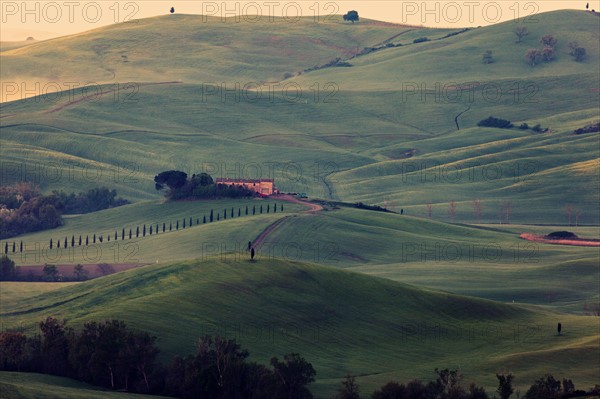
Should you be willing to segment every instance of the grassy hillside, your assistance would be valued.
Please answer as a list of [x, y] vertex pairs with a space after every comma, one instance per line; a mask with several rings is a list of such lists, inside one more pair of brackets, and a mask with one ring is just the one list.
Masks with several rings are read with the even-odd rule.
[[243, 81], [277, 81], [282, 79], [284, 73], [295, 73], [313, 65], [321, 65], [336, 57], [348, 57], [364, 47], [381, 42], [410, 28], [402, 25], [374, 23], [367, 20], [358, 25], [345, 24], [341, 20], [315, 22], [313, 17], [305, 17], [293, 22], [283, 18], [275, 18], [271, 21], [251, 22], [196, 15], [175, 14], [131, 21], [97, 29], [80, 34], [48, 40], [3, 53], [2, 80], [23, 79], [28, 81], [55, 82], [90, 82], [104, 83], [113, 82], [144, 82], [181, 81], [198, 83], [227, 81], [234, 77]]
[[0, 391], [2, 398], [11, 399], [52, 399], [56, 398], [67, 399], [79, 399], [83, 398], [96, 399], [145, 399], [154, 398], [159, 399], [159, 396], [153, 396], [121, 393], [101, 390], [93, 386], [66, 378], [30, 373], [0, 372]]
[[[192, 352], [195, 340], [201, 335], [218, 333], [233, 337], [250, 350], [254, 360], [267, 361], [270, 356], [297, 351], [311, 361], [319, 373], [315, 391], [322, 397], [331, 393], [338, 380], [347, 372], [356, 373], [367, 391], [392, 378], [430, 378], [434, 367], [458, 367], [468, 378], [490, 386], [494, 384], [493, 372], [499, 369], [511, 369], [525, 382], [544, 372], [571, 376], [577, 384], [588, 385], [595, 381], [595, 372], [589, 366], [597, 355], [597, 319], [592, 317], [561, 315], [537, 309], [503, 304], [417, 288], [388, 280], [335, 269], [274, 259], [255, 262], [211, 259], [166, 265], [150, 266], [105, 277], [23, 300], [18, 305], [2, 306], [1, 315], [7, 327], [22, 325], [27, 331], [44, 316], [66, 317], [74, 327], [89, 319], [121, 318], [134, 327], [148, 329], [159, 336], [164, 361], [174, 355]], [[555, 328], [558, 319], [564, 324], [564, 336], [556, 337]]]
[[[506, 302], [530, 303], [582, 313], [586, 303], [590, 306], [598, 301], [597, 287], [600, 276], [597, 265], [599, 249], [532, 243], [518, 238], [521, 232], [541, 232], [540, 228], [529, 230], [528, 225], [510, 229], [494, 227], [481, 228], [466, 225], [450, 224], [411, 216], [390, 214], [343, 208], [316, 216], [308, 215], [289, 218], [272, 233], [259, 256], [275, 256], [324, 264], [436, 289]], [[545, 234], [557, 229], [545, 227]], [[568, 228], [582, 235], [577, 228]]]
[[[527, 242], [519, 238], [520, 233], [548, 234], [566, 226], [535, 226], [497, 225], [473, 226], [441, 222], [427, 218], [346, 208], [321, 212], [317, 214], [303, 214], [304, 206], [275, 200], [224, 200], [169, 203], [147, 201], [90, 214], [69, 217], [61, 228], [24, 235], [15, 240], [23, 240], [24, 251], [10, 256], [19, 265], [50, 264], [151, 263], [220, 256], [223, 260], [247, 259], [246, 245], [277, 219], [286, 218], [257, 250], [257, 259], [268, 260], [275, 257], [295, 261], [313, 262], [447, 291], [499, 301], [536, 304], [580, 314], [599, 300], [597, 286], [600, 276], [597, 266], [598, 249]], [[209, 215], [211, 209], [221, 213], [227, 208], [228, 219], [210, 223], [202, 224], [203, 215]], [[566, 227], [583, 237], [596, 238], [599, 229], [591, 227]], [[136, 227], [145, 224], [149, 227], [146, 237], [135, 238]], [[78, 235], [89, 236], [90, 246], [77, 247]], [[69, 249], [56, 248], [57, 239], [63, 242], [65, 236], [69, 241]], [[104, 242], [92, 244], [92, 234], [104, 235]], [[154, 227], [159, 224], [159, 234], [148, 235], [150, 223]], [[193, 226], [183, 229], [182, 219], [189, 223], [189, 216], [193, 216]], [[268, 203], [271, 213], [258, 214], [261, 204], [265, 212]], [[70, 249], [70, 239], [74, 234], [77, 246]], [[51, 251], [47, 245], [52, 237], [55, 247]], [[126, 240], [121, 240], [122, 227], [125, 227]], [[272, 206], [278, 204], [278, 213], [272, 213]], [[167, 232], [162, 233], [162, 222], [166, 222]], [[234, 219], [230, 217], [231, 206], [235, 208]], [[257, 206], [257, 215], [251, 215], [253, 206]], [[175, 230], [176, 220], [180, 220], [180, 230]], [[249, 207], [250, 216], [245, 216], [245, 205]], [[127, 237], [131, 228], [134, 236], [131, 240]], [[116, 229], [119, 240], [113, 240]], [[240, 207], [243, 215], [236, 217]], [[171, 222], [174, 231], [168, 231]], [[279, 211], [282, 203], [285, 212]], [[10, 250], [13, 240], [8, 240]]]
[[[581, 223], [600, 224], [598, 189], [597, 134], [572, 136], [572, 130], [597, 121], [598, 42], [598, 18], [586, 12], [563, 11], [541, 14], [523, 43], [514, 44], [513, 22], [478, 29], [426, 43], [412, 44], [411, 35], [428, 36], [427, 31], [366, 21], [353, 25], [337, 23], [314, 24], [306, 20], [292, 26], [280, 21], [267, 24], [260, 32], [244, 24], [202, 23], [190, 16], [166, 16], [103, 28], [83, 34], [42, 42], [2, 53], [3, 70], [14, 74], [25, 61], [32, 72], [39, 62], [52, 62], [58, 56], [76, 59], [59, 73], [104, 82], [106, 62], [116, 63], [122, 48], [134, 48], [145, 61], [111, 64], [121, 84], [129, 79], [128, 68], [135, 72], [132, 86], [109, 85], [3, 104], [2, 155], [7, 162], [2, 179], [12, 181], [26, 178], [37, 181], [44, 189], [88, 187], [101, 184], [112, 185], [130, 199], [153, 199], [152, 177], [159, 171], [176, 167], [194, 173], [204, 170], [243, 177], [273, 177], [284, 191], [308, 192], [312, 196], [395, 205], [419, 213], [426, 202], [442, 205], [451, 198], [458, 202], [457, 219], [473, 223], [467, 204], [478, 196], [485, 204], [484, 221], [495, 221], [499, 202], [513, 200], [515, 221], [525, 223], [563, 223], [566, 204], [583, 209]], [[263, 83], [286, 70], [311, 66], [343, 55], [363, 46], [376, 45], [402, 32], [390, 42], [406, 44], [351, 59], [352, 68], [322, 68], [267, 87]], [[558, 37], [557, 57], [552, 63], [529, 67], [523, 59], [524, 50], [536, 45], [540, 35], [549, 33]], [[490, 115], [551, 129], [547, 132], [477, 128], [476, 123]], [[567, 42], [576, 40], [587, 49], [588, 56], [584, 63], [575, 63], [567, 53]], [[492, 48], [497, 62], [487, 65], [480, 62], [482, 52]], [[281, 38], [280, 45], [262, 46], [268, 33]], [[96, 43], [111, 43], [100, 55], [89, 57]], [[223, 82], [235, 91], [224, 94], [220, 88], [202, 83]], [[454, 116], [471, 107], [460, 119], [461, 131], [456, 131]], [[171, 32], [178, 32], [177, 46], [172, 44]], [[303, 47], [294, 57], [286, 49]], [[431, 38], [441, 38], [444, 32], [431, 31]], [[182, 46], [197, 47], [197, 51], [182, 51]], [[475, 179], [466, 178], [475, 164]], [[49, 54], [50, 44], [61, 50]], [[53, 70], [45, 65], [37, 67], [45, 72]], [[314, 35], [328, 40], [308, 39]], [[464, 85], [459, 94], [455, 84]], [[183, 20], [190, 22], [177, 30]]]
[[[12, 257], [18, 265], [31, 265], [49, 263], [69, 264], [110, 263], [151, 263], [204, 257], [209, 253], [213, 255], [237, 250], [238, 254], [270, 224], [278, 219], [299, 211], [306, 210], [305, 206], [274, 199], [242, 199], [240, 200], [186, 201], [170, 203], [164, 203], [160, 201], [147, 201], [83, 215], [75, 215], [65, 218], [65, 224], [60, 228], [33, 233], [6, 240], [11, 248], [13, 240], [23, 240], [24, 252]], [[90, 247], [78, 247], [78, 239], [81, 234], [83, 244], [88, 235]], [[96, 241], [96, 246], [92, 242], [94, 234], [98, 237], [103, 234], [103, 242]], [[71, 237], [75, 235], [76, 247], [71, 249]], [[214, 211], [213, 223], [210, 223], [210, 209]], [[67, 237], [69, 248], [64, 248], [64, 238]], [[53, 238], [53, 250], [49, 249], [49, 240]], [[148, 231], [143, 238], [143, 227], [144, 223]], [[61, 241], [61, 249], [56, 247], [57, 239]], [[125, 240], [121, 240], [123, 227], [125, 230]], [[223, 218], [223, 211], [227, 209], [227, 219]], [[231, 208], [234, 208], [234, 217], [231, 219]], [[140, 234], [136, 239], [135, 234], [138, 227]], [[255, 206], [256, 215], [252, 215], [252, 210]], [[118, 241], [113, 239], [116, 230]], [[265, 213], [268, 205], [271, 213]], [[277, 213], [272, 211], [277, 204]], [[249, 214], [244, 214], [247, 205]], [[262, 205], [264, 214], [259, 214]], [[128, 238], [131, 229], [133, 238]], [[187, 226], [183, 229], [183, 218]], [[150, 236], [150, 225], [154, 233]], [[161, 231], [164, 223], [166, 232]], [[158, 223], [159, 233], [155, 234]], [[192, 226], [188, 225], [191, 216]], [[202, 222], [206, 216], [206, 225]], [[179, 220], [179, 229], [175, 228]], [[216, 221], [218, 212], [220, 220]]]

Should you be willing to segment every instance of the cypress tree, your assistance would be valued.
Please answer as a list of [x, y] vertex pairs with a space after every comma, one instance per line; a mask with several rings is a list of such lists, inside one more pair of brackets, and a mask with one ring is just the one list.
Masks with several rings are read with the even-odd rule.
[[114, 240], [117, 241], [118, 239], [118, 233], [116, 229], [114, 235]]
[[227, 217], [227, 211], [225, 208], [223, 214], [225, 220]]
[[189, 219], [189, 226], [192, 227], [193, 225], [193, 220], [191, 216]]
[[199, 225], [200, 224], [199, 219], [198, 217], [196, 220], [196, 225]]
[[206, 222], [206, 215], [204, 215], [203, 218], [203, 224], [207, 223]]
[[110, 242], [111, 238], [111, 237], [110, 233], [108, 236], [107, 234], [107, 241]]
[[85, 244], [87, 247], [89, 244], [89, 236], [86, 235], [86, 239]]
[[238, 208], [238, 217], [242, 216], [241, 215], [241, 208]]
[[182, 221], [182, 228], [185, 229], [186, 225], [186, 221], [185, 217]]
[[103, 241], [103, 237], [101, 234], [99, 237], [99, 242], [102, 243]]
[[149, 230], [149, 235], [152, 235], [153, 231], [153, 227], [154, 226], [150, 225]]
[[[8, 242], [5, 242], [5, 246], [4, 253], [7, 254], [8, 254]], [[50, 249], [52, 249], [52, 239], [50, 239]]]
[[146, 235], [146, 227], [144, 223], [143, 228], [142, 238], [143, 237], [147, 236]]
[[93, 237], [93, 242], [95, 245], [96, 241], [96, 234], [94, 234]]
[[263, 212], [263, 207], [261, 203], [260, 208], [260, 214], [264, 213]]
[[278, 205], [274, 204], [273, 211], [275, 214], [277, 211], [277, 206]]
[[[57, 248], [60, 248], [60, 240], [61, 239], [57, 240]], [[13, 251], [14, 253], [14, 250]]]
[[213, 209], [211, 209], [210, 214], [209, 221], [212, 222], [213, 222]]
[[67, 248], [68, 244], [68, 239], [65, 235], [64, 244], [64, 248]]
[[24, 242], [20, 241], [19, 252], [22, 253], [23, 251], [23, 243]]
[[162, 228], [163, 234], [166, 230], [166, 225], [163, 221], [163, 225]]
[[220, 219], [220, 214], [217, 214], [217, 221], [221, 220]]
[[255, 215], [256, 213], [256, 209], [254, 204], [252, 210], [252, 215]]
[[232, 206], [231, 211], [231, 215], [230, 215], [232, 219], [234, 216], [234, 209]]
[[136, 238], [140, 237], [139, 236], [139, 226], [136, 226]]
[[130, 228], [129, 233], [129, 239], [132, 239], [132, 228]]
[[[53, 249], [53, 241], [54, 240], [50, 239], [49, 246], [50, 249]], [[5, 252], [8, 253], [8, 243], [6, 243]]]
[[266, 211], [266, 213], [269, 213], [270, 209], [270, 204], [267, 204]]
[[13, 240], [12, 251], [14, 254], [16, 251], [16, 244]]
[[169, 231], [172, 231], [172, 222], [170, 222]]
[[71, 243], [71, 247], [74, 247], [75, 245], [75, 238], [73, 234], [72, 236]]
[[283, 213], [284, 208], [282, 203], [280, 206], [280, 211], [282, 211]]
[[176, 230], [180, 229], [179, 228], [179, 222], [177, 219], [176, 224]]
[[125, 229], [123, 226], [122, 231], [121, 238], [122, 242], [125, 238]]
[[157, 223], [155, 227], [155, 233], [158, 234], [159, 232], [159, 224]]
[[81, 246], [82, 244], [82, 237], [80, 234], [78, 242], [78, 246]]

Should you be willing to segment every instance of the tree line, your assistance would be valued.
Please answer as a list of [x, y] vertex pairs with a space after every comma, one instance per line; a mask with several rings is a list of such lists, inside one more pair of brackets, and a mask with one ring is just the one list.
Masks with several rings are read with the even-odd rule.
[[110, 190], [105, 187], [94, 188], [84, 192], [67, 194], [62, 191], [54, 191], [48, 195], [42, 195], [38, 187], [28, 182], [22, 182], [7, 186], [0, 187], [0, 239], [10, 238], [21, 234], [59, 227], [63, 224], [61, 214], [68, 214], [88, 213], [128, 204], [128, 201], [117, 196], [116, 190]]
[[195, 353], [184, 357], [175, 356], [167, 366], [157, 361], [159, 350], [156, 344], [156, 337], [147, 332], [129, 328], [125, 322], [118, 320], [85, 322], [81, 330], [76, 330], [66, 325], [65, 321], [49, 317], [39, 323], [40, 334], [28, 336], [18, 332], [0, 332], [0, 371], [36, 372], [72, 378], [114, 390], [188, 398], [204, 397], [214, 399], [246, 398], [251, 399], [311, 399], [312, 395], [307, 386], [315, 380], [316, 372], [312, 365], [297, 353], [286, 354], [281, 360], [273, 356], [267, 366], [249, 360], [249, 353], [233, 340], [220, 337], [203, 336], [198, 342]]
[[[160, 352], [156, 344], [156, 337], [145, 331], [131, 329], [122, 320], [88, 321], [79, 331], [67, 326], [65, 321], [49, 317], [39, 323], [39, 334], [27, 336], [19, 332], [0, 332], [0, 371], [35, 372], [72, 378], [113, 390], [171, 396], [179, 398], [244, 399], [309, 399], [313, 397], [307, 386], [315, 381], [316, 371], [312, 365], [297, 353], [286, 354], [282, 360], [272, 356], [268, 365], [249, 360], [249, 353], [233, 340], [218, 336], [204, 336], [198, 340], [195, 353], [182, 357], [176, 355], [168, 365], [157, 361]], [[457, 369], [436, 369], [434, 380], [425, 382], [415, 379], [406, 384], [390, 381], [368, 396], [372, 399], [490, 399], [484, 388], [472, 383], [464, 385], [464, 378]], [[533, 382], [524, 395], [523, 399], [564, 399], [600, 394], [600, 384], [586, 391], [576, 389], [571, 379], [557, 379], [550, 374], [545, 374]], [[497, 373], [498, 384], [493, 398], [508, 399], [515, 393], [521, 398], [520, 390], [515, 387], [513, 374]], [[360, 388], [354, 376], [348, 375], [340, 384], [338, 391], [331, 399], [361, 399]]]
[[[196, 225], [210, 223], [231, 218], [258, 214], [283, 212], [284, 208], [283, 204], [269, 203], [265, 206], [262, 204], [250, 206], [246, 205], [244, 210], [241, 206], [236, 211], [235, 207], [225, 208], [222, 211], [211, 209], [209, 213], [202, 216], [202, 220], [198, 217], [185, 217], [174, 222], [155, 223], [133, 227], [116, 229], [112, 232], [104, 234], [73, 235], [57, 238], [49, 238], [48, 245], [48, 249], [61, 248], [65, 249], [68, 248], [79, 247], [99, 243], [137, 238], [149, 236], [156, 234], [175, 231]], [[26, 245], [22, 241], [5, 241], [0, 247], [2, 254], [7, 255], [10, 253], [22, 253], [27, 250]]]
[[[479, 387], [474, 383], [470, 383], [467, 388], [463, 384], [463, 377], [457, 370], [447, 369], [441, 370], [435, 369], [436, 379], [425, 383], [419, 380], [412, 380], [406, 384], [395, 382], [389, 382], [368, 396], [372, 399], [491, 399], [483, 387]], [[495, 375], [499, 383], [492, 399], [509, 399], [514, 392], [517, 398], [530, 399], [563, 399], [581, 397], [600, 394], [600, 385], [596, 385], [587, 391], [575, 389], [574, 383], [569, 379], [557, 380], [550, 374], [546, 374], [536, 379], [522, 397], [520, 390], [515, 387], [514, 382], [515, 376], [510, 373], [500, 373]], [[361, 399], [360, 388], [354, 376], [348, 375], [341, 382], [337, 393], [332, 399]]]

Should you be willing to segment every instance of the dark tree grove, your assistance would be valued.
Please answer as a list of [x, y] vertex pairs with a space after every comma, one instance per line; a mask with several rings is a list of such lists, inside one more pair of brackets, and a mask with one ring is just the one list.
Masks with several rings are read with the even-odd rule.
[[73, 378], [110, 389], [122, 391], [166, 395], [182, 398], [196, 398], [203, 397], [214, 399], [244, 398], [285, 399], [311, 399], [312, 395], [306, 386], [314, 381], [316, 373], [311, 364], [297, 354], [286, 355], [282, 362], [275, 358], [271, 359], [271, 367], [248, 361], [249, 352], [232, 340], [220, 337], [205, 336], [198, 341], [196, 353], [184, 357], [176, 356], [168, 366], [157, 363], [158, 350], [156, 338], [147, 332], [131, 329], [121, 320], [87, 321], [79, 331], [66, 326], [66, 321], [48, 317], [39, 324], [40, 334], [30, 337], [18, 332], [0, 332], [0, 370], [38, 372]]
[[[67, 326], [65, 321], [48, 317], [38, 324], [39, 333], [30, 337], [15, 331], [0, 332], [0, 371], [14, 371], [44, 373], [73, 378], [113, 390], [171, 396], [180, 398], [243, 399], [309, 399], [313, 397], [308, 387], [315, 380], [316, 372], [311, 363], [296, 353], [287, 354], [281, 360], [274, 356], [266, 366], [249, 360], [249, 353], [232, 339], [204, 336], [198, 342], [195, 353], [185, 356], [175, 356], [167, 366], [157, 362], [159, 350], [156, 344], [156, 337], [145, 331], [131, 329], [121, 320], [87, 321], [79, 331]], [[405, 384], [391, 381], [369, 395], [373, 399], [490, 399], [484, 389], [472, 383], [467, 386], [462, 385], [462, 375], [456, 370], [435, 370], [435, 380], [427, 382], [413, 380]], [[547, 374], [534, 381], [525, 394], [525, 399], [561, 399], [600, 394], [598, 385], [586, 391], [578, 390], [570, 379], [559, 380]], [[335, 399], [357, 399], [361, 398], [359, 383], [350, 374], [341, 383]], [[497, 392], [501, 399], [511, 397], [513, 375], [496, 374], [499, 384]]]

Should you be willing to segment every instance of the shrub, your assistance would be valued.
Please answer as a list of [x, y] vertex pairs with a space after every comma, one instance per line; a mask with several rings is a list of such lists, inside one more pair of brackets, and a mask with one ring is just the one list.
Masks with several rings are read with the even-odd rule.
[[508, 120], [497, 118], [491, 116], [486, 119], [480, 121], [477, 125], [478, 126], [483, 127], [487, 127], [504, 128], [508, 129], [513, 127], [513, 124]]
[[519, 127], [519, 129], [524, 130], [530, 129], [529, 128], [529, 127], [527, 123], [522, 123]]
[[426, 37], [422, 37], [420, 38], [414, 39], [413, 42], [414, 44], [430, 41], [430, 39]]
[[485, 64], [490, 64], [494, 62], [494, 61], [491, 50], [487, 50], [483, 55], [482, 58], [482, 62]]

